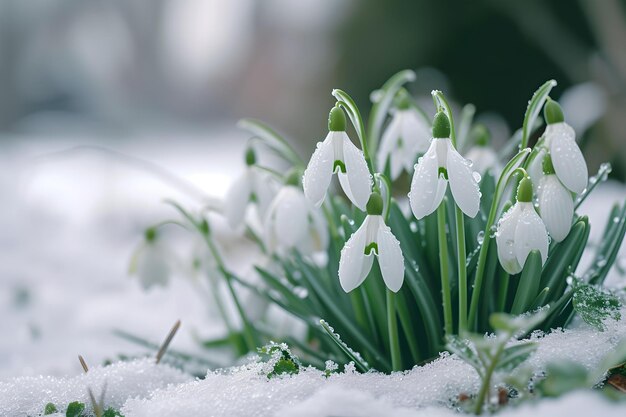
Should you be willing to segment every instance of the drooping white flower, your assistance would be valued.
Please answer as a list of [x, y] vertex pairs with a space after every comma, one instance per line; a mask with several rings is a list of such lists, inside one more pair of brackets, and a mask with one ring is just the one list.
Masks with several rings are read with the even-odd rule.
[[466, 215], [473, 218], [478, 213], [481, 195], [478, 184], [481, 176], [471, 169], [471, 163], [461, 156], [454, 147], [450, 139], [450, 127], [448, 117], [442, 112], [438, 112], [435, 117], [433, 123], [433, 139], [429, 148], [425, 155], [420, 158], [416, 166], [409, 195], [411, 209], [416, 218], [420, 219], [430, 214], [436, 210], [442, 201], [449, 183], [455, 203]]
[[430, 143], [430, 126], [418, 110], [411, 106], [409, 94], [405, 92], [398, 94], [396, 109], [389, 124], [382, 136], [379, 150], [377, 156], [377, 167], [382, 171], [386, 170], [388, 162], [391, 179], [396, 180], [403, 170], [411, 173], [417, 156], [426, 152]]
[[265, 240], [268, 251], [285, 250], [296, 248], [303, 253], [309, 253], [323, 251], [328, 245], [329, 238], [327, 228], [319, 209], [313, 206], [307, 199], [298, 185], [298, 179], [293, 176], [278, 193], [272, 202], [268, 210], [264, 227]]
[[472, 146], [466, 154], [465, 157], [473, 163], [472, 168], [476, 170], [480, 175], [484, 175], [489, 170], [491, 170], [495, 178], [498, 178], [502, 168], [497, 154], [493, 148], [489, 144], [489, 133], [484, 125], [478, 123], [473, 129], [471, 133], [474, 142], [474, 146]]
[[170, 252], [163, 244], [161, 240], [157, 238], [157, 234], [155, 228], [148, 228], [145, 233], [145, 239], [141, 246], [136, 250], [131, 261], [130, 270], [130, 274], [136, 276], [144, 289], [148, 289], [156, 285], [166, 286], [171, 275]]
[[346, 195], [354, 205], [360, 209], [364, 210], [371, 191], [372, 181], [370, 173], [362, 151], [353, 144], [345, 131], [346, 125], [346, 119], [343, 110], [335, 106], [329, 113], [329, 132], [323, 142], [319, 142], [316, 149], [311, 158], [302, 178], [304, 193], [309, 201], [318, 207], [322, 204], [325, 198], [333, 173], [337, 173], [340, 184]]
[[544, 143], [550, 154], [556, 175], [564, 186], [571, 191], [579, 194], [587, 187], [588, 171], [586, 163], [581, 151], [576, 142], [576, 136], [575, 132], [564, 120], [563, 113], [558, 103], [552, 100], [548, 100], [544, 108], [544, 114], [547, 125], [544, 135]]
[[404, 260], [399, 241], [395, 238], [390, 229], [385, 223], [382, 213], [382, 199], [378, 193], [373, 193], [367, 204], [367, 210], [368, 214], [359, 229], [349, 238], [341, 252], [339, 267], [339, 275], [340, 283], [345, 292], [349, 292], [358, 287], [367, 277], [373, 264], [374, 255], [377, 256], [382, 276], [387, 288], [394, 292], [400, 291], [404, 278]]
[[268, 173], [255, 166], [256, 159], [253, 151], [250, 147], [246, 153], [246, 169], [243, 174], [234, 181], [227, 192], [224, 201], [224, 214], [231, 228], [237, 228], [242, 224], [248, 207], [252, 204], [256, 206], [259, 218], [264, 219], [270, 204], [275, 194], [274, 181]]
[[543, 168], [544, 175], [540, 182], [538, 189], [538, 198], [539, 212], [549, 234], [556, 242], [560, 242], [566, 238], [570, 231], [572, 224], [572, 219], [574, 211], [574, 204], [571, 192], [564, 187], [556, 175], [552, 164], [550, 155], [546, 155], [544, 159]]
[[531, 251], [536, 250], [540, 252], [543, 265], [547, 260], [549, 241], [545, 225], [542, 220], [536, 212], [532, 201], [533, 197], [532, 184], [530, 178], [524, 178], [520, 183], [517, 193], [517, 202], [502, 216], [497, 225], [496, 238], [498, 256], [501, 266], [510, 274], [516, 274], [522, 271], [527, 258]]

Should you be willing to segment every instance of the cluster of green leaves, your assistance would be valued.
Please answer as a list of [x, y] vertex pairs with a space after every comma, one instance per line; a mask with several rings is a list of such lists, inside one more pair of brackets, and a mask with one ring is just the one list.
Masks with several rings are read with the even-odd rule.
[[479, 392], [473, 400], [473, 411], [477, 414], [481, 414], [486, 402], [489, 402], [489, 393], [492, 387], [492, 378], [495, 372], [504, 372], [509, 373], [520, 365], [536, 350], [537, 346], [535, 342], [523, 342], [507, 345], [516, 336], [523, 335], [542, 321], [545, 317], [545, 312], [539, 312], [533, 315], [521, 316], [512, 316], [500, 313], [494, 314], [490, 317], [490, 322], [496, 333], [494, 338], [476, 334], [465, 334], [460, 337], [456, 336], [448, 337], [447, 349], [474, 368], [481, 379], [481, 384]]
[[258, 349], [259, 354], [262, 362], [270, 365], [271, 369], [266, 375], [268, 379], [284, 375], [298, 374], [302, 365], [299, 359], [294, 355], [291, 352], [287, 345], [283, 343], [270, 342], [270, 343]]
[[[377, 263], [361, 287], [346, 295], [338, 283], [338, 268], [341, 249], [365, 218], [365, 214], [349, 205], [340, 196], [327, 196], [323, 207], [331, 237], [325, 266], [315, 262], [306, 254], [292, 252], [286, 256], [269, 255], [274, 264], [272, 268], [255, 268], [266, 286], [252, 285], [231, 272], [221, 261], [206, 221], [175, 205], [191, 229], [201, 234], [218, 260], [218, 268], [229, 288], [243, 324], [238, 341], [243, 341], [244, 350], [252, 351], [264, 341], [275, 340], [271, 327], [258, 323], [250, 323], [233, 287], [233, 282], [246, 287], [264, 299], [301, 319], [309, 328], [307, 341], [287, 337], [282, 339], [298, 350], [303, 360], [323, 369], [326, 359], [342, 363], [353, 361], [363, 372], [371, 368], [386, 372], [396, 369], [408, 369], [437, 355], [445, 346], [444, 318], [448, 334], [458, 334], [462, 329], [474, 332], [496, 331], [489, 317], [494, 313], [519, 314], [549, 305], [548, 313], [532, 329], [547, 329], [566, 326], [575, 312], [600, 320], [614, 316], [598, 313], [598, 302], [569, 285], [567, 280], [576, 269], [587, 247], [590, 229], [587, 217], [575, 215], [571, 231], [563, 242], [551, 242], [547, 261], [543, 266], [538, 252], [530, 254], [520, 274], [509, 276], [499, 264], [494, 236], [496, 221], [514, 201], [514, 191], [525, 167], [538, 155], [537, 149], [526, 148], [530, 138], [540, 124], [538, 116], [555, 82], [551, 80], [542, 85], [531, 98], [520, 130], [505, 148], [520, 151], [511, 157], [498, 178], [488, 171], [480, 181], [481, 200], [480, 211], [474, 219], [463, 218], [453, 204], [445, 204], [445, 238], [439, 239], [440, 229], [436, 213], [419, 220], [405, 214], [395, 199], [388, 199], [388, 224], [400, 243], [405, 258], [405, 277], [403, 287], [394, 298], [395, 308], [388, 308], [384, 284]], [[375, 151], [395, 96], [414, 75], [410, 70], [395, 74], [375, 95], [375, 102], [366, 125], [359, 109], [347, 93], [334, 89], [333, 94], [346, 111], [363, 147]], [[582, 276], [585, 283], [600, 287], [614, 262], [626, 230], [626, 204], [614, 208], [592, 265]], [[303, 168], [303, 163], [284, 138], [259, 121], [245, 120], [239, 124], [250, 131], [253, 138], [297, 167]], [[606, 176], [608, 169], [604, 166], [576, 201], [576, 209]], [[472, 105], [466, 105], [458, 126], [459, 133], [471, 131], [474, 109]], [[454, 117], [441, 92], [434, 92], [435, 101], [446, 111], [454, 132]], [[453, 300], [451, 314], [442, 308], [444, 299]], [[463, 313], [467, 295], [472, 299], [468, 314]], [[262, 241], [249, 229], [249, 235], [264, 250]], [[468, 135], [458, 135], [459, 146], [466, 145]], [[395, 334], [394, 346], [390, 346], [389, 334]], [[395, 325], [397, 319], [399, 326], [390, 333], [390, 325]], [[396, 366], [392, 366], [392, 355], [396, 360]]]

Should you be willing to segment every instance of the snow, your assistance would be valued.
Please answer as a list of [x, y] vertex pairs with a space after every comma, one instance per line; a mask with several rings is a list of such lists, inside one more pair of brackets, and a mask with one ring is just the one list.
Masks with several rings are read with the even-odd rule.
[[106, 386], [104, 400], [105, 408], [112, 407], [118, 410], [128, 398], [143, 398], [156, 389], [163, 388], [171, 384], [178, 384], [188, 381], [193, 377], [167, 365], [156, 365], [153, 357], [129, 362], [120, 362], [104, 367], [96, 367], [91, 369], [85, 374], [67, 378], [43, 377], [21, 377], [9, 382], [0, 382], [0, 414], [4, 416], [18, 416], [37, 415], [42, 412], [46, 404], [51, 402], [60, 410], [64, 410], [70, 402], [79, 401], [89, 405], [88, 388], [92, 390], [96, 398], [100, 398], [102, 391]]

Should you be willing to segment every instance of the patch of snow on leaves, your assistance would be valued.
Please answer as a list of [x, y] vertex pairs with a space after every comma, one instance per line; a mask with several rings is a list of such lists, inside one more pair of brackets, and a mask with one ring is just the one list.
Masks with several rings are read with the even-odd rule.
[[5, 382], [0, 382], [0, 416], [27, 416], [40, 415], [43, 411], [46, 404], [52, 402], [60, 411], [64, 411], [69, 403], [75, 401], [83, 402], [89, 409], [90, 403], [87, 388], [91, 389], [96, 398], [100, 397], [103, 388], [106, 384], [106, 392], [104, 398], [105, 408], [112, 407], [119, 410], [128, 398], [143, 398], [156, 389], [164, 388], [172, 384], [180, 384], [188, 381], [193, 378], [167, 365], [156, 365], [153, 357], [129, 362], [120, 362], [104, 367], [92, 367], [88, 373], [73, 377], [67, 378], [43, 377], [21, 377]]

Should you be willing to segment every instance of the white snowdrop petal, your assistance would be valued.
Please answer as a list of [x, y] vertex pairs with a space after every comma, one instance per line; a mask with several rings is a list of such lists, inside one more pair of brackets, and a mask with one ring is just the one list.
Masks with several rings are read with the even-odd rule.
[[231, 228], [236, 228], [243, 222], [251, 191], [250, 178], [249, 170], [244, 173], [232, 183], [225, 196], [224, 203], [224, 214]]
[[384, 172], [388, 160], [391, 156], [392, 151], [397, 147], [398, 140], [400, 133], [400, 121], [395, 114], [394, 116], [382, 135], [376, 159], [377, 167], [380, 172]]
[[272, 178], [266, 173], [262, 172], [257, 168], [251, 168], [251, 179], [252, 191], [256, 197], [259, 217], [262, 221], [266, 217], [269, 207], [276, 193], [273, 185]]
[[523, 267], [528, 256], [532, 250], [539, 250], [542, 258], [542, 265], [547, 260], [548, 248], [549, 244], [548, 235], [544, 223], [536, 212], [532, 203], [528, 202], [518, 204], [522, 209], [515, 232], [514, 242], [515, 255], [519, 264]]
[[319, 142], [308, 164], [303, 176], [303, 186], [304, 194], [310, 202], [319, 207], [323, 202], [333, 174], [334, 156], [332, 136], [336, 132], [329, 132], [326, 138], [323, 142]]
[[572, 219], [574, 211], [574, 202], [571, 194], [560, 182], [556, 175], [547, 175], [542, 180], [539, 187], [539, 199], [538, 197], [540, 216], [544, 223], [549, 234], [556, 242], [560, 242], [566, 238], [572, 226]]
[[306, 200], [302, 192], [294, 186], [286, 186], [277, 197], [277, 201], [274, 218], [276, 238], [280, 245], [289, 248], [296, 246], [301, 240], [305, 238], [308, 228], [308, 213]]
[[[352, 203], [363, 211], [371, 194], [371, 188], [372, 182], [369, 170], [362, 151], [357, 148], [344, 133], [343, 149], [344, 155], [344, 163], [346, 167], [346, 175], [351, 196], [346, 192]], [[339, 181], [343, 188], [344, 182]]]
[[[418, 220], [432, 213], [438, 206], [434, 204], [440, 194], [443, 199], [440, 181], [438, 177], [438, 165], [435, 140], [433, 140], [430, 147], [424, 156], [419, 159], [415, 169], [411, 184], [409, 197], [411, 209], [414, 215]], [[445, 193], [445, 185], [443, 189]]]
[[381, 222], [379, 227], [378, 236], [378, 259], [383, 279], [387, 287], [394, 292], [398, 292], [402, 286], [404, 278], [404, 260], [399, 241], [395, 237], [388, 226]]
[[496, 240], [498, 258], [503, 268], [510, 274], [518, 274], [522, 269], [517, 259], [514, 248], [515, 240], [515, 233], [521, 212], [519, 204], [516, 204], [503, 214], [497, 225]]
[[366, 243], [366, 235], [368, 216], [359, 228], [348, 240], [341, 251], [338, 273], [341, 287], [347, 293], [358, 287], [362, 280], [364, 262], [366, 257], [364, 252]]
[[480, 204], [480, 190], [476, 179], [468, 161], [462, 157], [450, 143], [448, 148], [447, 165], [448, 178], [452, 194], [457, 205], [466, 215], [472, 218], [475, 217], [478, 212]]
[[550, 152], [553, 164], [556, 174], [565, 187], [574, 192], [580, 194], [587, 187], [588, 173], [586, 162], [575, 140], [575, 132], [570, 126], [563, 122], [549, 125], [546, 130], [546, 135], [550, 135]]

